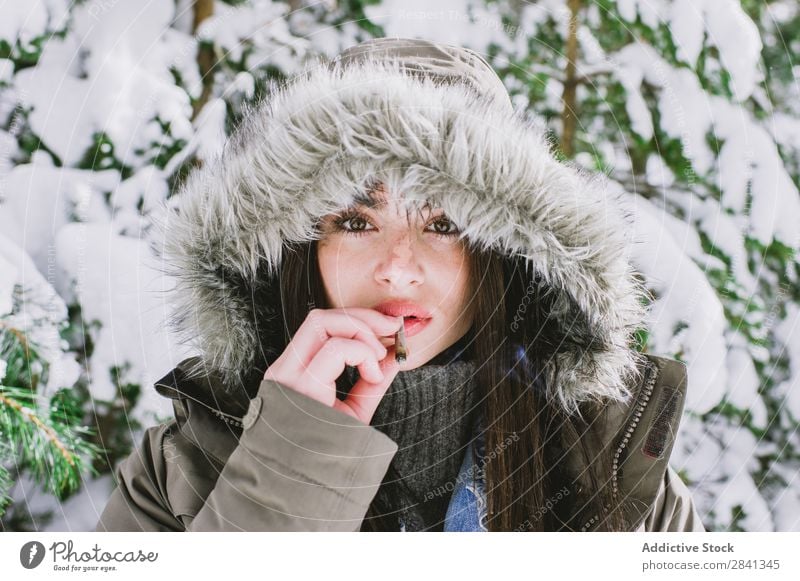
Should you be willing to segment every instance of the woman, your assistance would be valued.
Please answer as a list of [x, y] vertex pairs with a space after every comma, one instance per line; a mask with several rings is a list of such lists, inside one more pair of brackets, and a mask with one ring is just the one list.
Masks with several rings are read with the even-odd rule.
[[[148, 430], [140, 447], [117, 470], [119, 484], [100, 519], [97, 530], [703, 530], [687, 489], [668, 464], [685, 397], [686, 366], [670, 359], [637, 353], [632, 341], [644, 318], [643, 290], [626, 258], [625, 218], [599, 185], [574, 167], [556, 162], [534, 124], [516, 115], [502, 83], [486, 61], [470, 50], [414, 39], [376, 39], [350, 48], [326, 66], [307, 70], [246, 116], [218, 162], [189, 176], [176, 211], [162, 225], [162, 264], [176, 280], [173, 326], [200, 351], [156, 383], [156, 390], [174, 400], [175, 421]], [[407, 360], [398, 363], [396, 339], [402, 323], [406, 331]]]

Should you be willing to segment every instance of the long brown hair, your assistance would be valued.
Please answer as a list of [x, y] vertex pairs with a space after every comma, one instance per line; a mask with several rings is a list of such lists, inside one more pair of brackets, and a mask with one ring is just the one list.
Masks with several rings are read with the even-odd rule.
[[[555, 361], [555, 351], [571, 340], [556, 321], [548, 315], [552, 289], [540, 285], [538, 274], [530, 273], [526, 261], [482, 250], [468, 243], [474, 319], [469, 355], [477, 362], [475, 373], [484, 419], [485, 449], [496, 452], [483, 457], [487, 505], [487, 529], [495, 531], [627, 530], [627, 524], [620, 504], [610, 490], [610, 458], [604, 454], [590, 458], [586, 442], [592, 435], [593, 426], [581, 417], [594, 417], [595, 407], [585, 406], [586, 414], [567, 414], [553, 396], [557, 385], [546, 385], [541, 372], [548, 360]], [[287, 344], [313, 307], [328, 307], [316, 253], [316, 241], [287, 246], [281, 267], [280, 286]], [[365, 516], [363, 530], [392, 530], [391, 521], [375, 501]], [[573, 445], [587, 467], [585, 474], [575, 475], [568, 472], [564, 458]], [[527, 293], [528, 297], [521, 324], [518, 307]]]

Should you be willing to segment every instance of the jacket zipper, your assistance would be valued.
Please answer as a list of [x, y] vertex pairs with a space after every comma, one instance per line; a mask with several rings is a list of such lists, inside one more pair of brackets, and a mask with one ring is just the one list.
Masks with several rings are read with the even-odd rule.
[[218, 417], [223, 421], [231, 425], [241, 428], [243, 428], [243, 422], [239, 421], [236, 417], [225, 413], [213, 408], [206, 406]]
[[[208, 405], [200, 400], [189, 395], [183, 392], [179, 392], [182, 396], [195, 402], [205, 407], [221, 420], [231, 425], [241, 428], [243, 428], [243, 423], [239, 417], [221, 411], [213, 407]], [[173, 386], [161, 384], [155, 384], [171, 389], [175, 389]]]
[[655, 381], [658, 375], [657, 365], [651, 362], [647, 369], [648, 375], [644, 382], [643, 388], [637, 400], [637, 404], [632, 417], [628, 424], [624, 435], [620, 443], [615, 452], [612, 465], [612, 493], [615, 498], [617, 497], [619, 488], [618, 475], [620, 459], [631, 438], [633, 433], [641, 418], [654, 390]]

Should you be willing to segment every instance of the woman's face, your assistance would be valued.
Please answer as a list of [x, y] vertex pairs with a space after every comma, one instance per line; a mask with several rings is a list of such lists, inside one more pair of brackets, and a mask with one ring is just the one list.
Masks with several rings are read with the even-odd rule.
[[[322, 218], [322, 236], [317, 247], [319, 265], [327, 299], [331, 308], [362, 307], [376, 309], [391, 315], [408, 315], [385, 303], [411, 303], [421, 308], [416, 314], [429, 319], [421, 321], [406, 319], [408, 357], [401, 369], [413, 369], [426, 363], [461, 338], [472, 324], [469, 302], [469, 263], [465, 242], [458, 240], [459, 229], [441, 210], [426, 208], [420, 210], [379, 187], [370, 194], [370, 201]], [[380, 339], [385, 346], [394, 344], [394, 336]]]

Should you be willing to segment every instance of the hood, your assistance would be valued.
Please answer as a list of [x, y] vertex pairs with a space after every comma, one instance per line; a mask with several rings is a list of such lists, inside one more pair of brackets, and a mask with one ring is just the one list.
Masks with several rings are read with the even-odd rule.
[[631, 376], [637, 376], [640, 357], [632, 347], [633, 333], [643, 325], [645, 292], [629, 263], [628, 218], [599, 175], [591, 175], [574, 164], [556, 161], [537, 121], [514, 110], [499, 78], [483, 59], [468, 49], [409, 39], [380, 39], [355, 46], [332, 62], [308, 64], [302, 72], [273, 90], [262, 103], [249, 109], [217, 159], [190, 174], [177, 194], [177, 204], [155, 220], [151, 244], [165, 273], [174, 278], [169, 324], [180, 340], [197, 349], [204, 371], [218, 373], [228, 390], [250, 389], [285, 346], [278, 276], [285, 244], [313, 240], [316, 219], [349, 205], [376, 178], [410, 199], [426, 200], [443, 209], [475, 246], [522, 260], [553, 296], [550, 312], [565, 339], [545, 368], [545, 379], [558, 371], [557, 395], [567, 410], [588, 399], [627, 400]]

